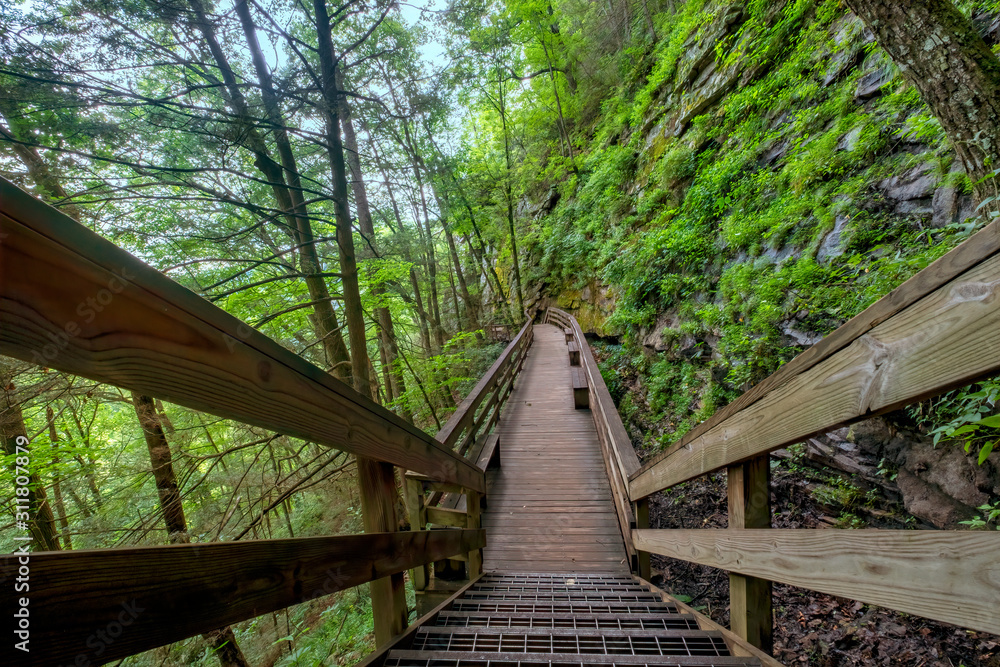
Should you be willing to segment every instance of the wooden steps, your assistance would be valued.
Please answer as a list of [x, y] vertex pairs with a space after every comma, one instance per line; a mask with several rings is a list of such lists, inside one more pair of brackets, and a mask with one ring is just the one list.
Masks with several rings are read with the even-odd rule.
[[668, 601], [625, 573], [535, 573], [488, 573], [428, 617], [423, 623], [368, 664], [389, 667], [484, 667], [489, 664], [516, 667], [611, 665], [669, 665], [678, 667], [700, 665], [761, 665], [756, 658], [732, 656], [722, 632], [701, 630], [697, 618]]

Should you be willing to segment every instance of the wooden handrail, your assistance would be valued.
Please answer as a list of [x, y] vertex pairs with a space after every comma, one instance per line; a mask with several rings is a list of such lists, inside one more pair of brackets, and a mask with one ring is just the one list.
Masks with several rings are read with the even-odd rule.
[[723, 417], [698, 430], [698, 436], [681, 442], [648, 462], [630, 477], [629, 494], [635, 500], [722, 467], [746, 460], [840, 426], [937, 395], [1000, 371], [1000, 222], [992, 223], [828, 337], [832, 341], [811, 355], [809, 350], [794, 361], [763, 389], [749, 392], [750, 398], [738, 401], [742, 409], [726, 411]]
[[517, 360], [517, 355], [526, 350], [531, 341], [531, 321], [529, 320], [522, 327], [518, 333], [466, 397], [457, 407], [455, 411], [436, 435], [435, 439], [450, 450], [455, 448], [462, 434], [473, 424], [477, 409], [487, 397], [491, 395], [491, 390], [497, 389], [504, 374]]
[[[441, 445], [468, 457], [473, 463], [488, 441], [487, 436], [498, 422], [503, 408], [526, 356], [533, 336], [530, 318], [452, 415], [436, 436]], [[459, 486], [451, 487], [408, 473], [404, 478], [406, 506], [412, 529], [423, 530], [429, 525], [476, 528], [481, 526], [480, 508], [483, 494], [471, 493]], [[411, 578], [415, 591], [424, 591], [430, 582], [430, 567], [422, 566], [412, 569]], [[474, 548], [466, 556], [467, 573], [471, 578], [481, 573], [482, 552]], [[445, 493], [449, 493], [443, 507], [438, 507]]]
[[635, 530], [632, 537], [638, 549], [731, 571], [731, 617], [743, 636], [762, 646], [770, 642], [770, 581], [778, 581], [989, 632], [1000, 633], [1000, 571], [994, 555], [1000, 548], [1000, 534], [959, 531], [770, 530], [767, 453], [816, 434], [942, 393], [1000, 371], [1000, 223], [995, 221], [785, 366], [633, 473], [628, 482], [632, 501], [721, 468], [728, 468], [730, 527], [726, 530]]
[[994, 532], [948, 531], [764, 529], [637, 530], [633, 536], [638, 548], [654, 553], [852, 599], [982, 631], [1000, 635], [1000, 567], [995, 556], [1000, 548], [1000, 535]]
[[[486, 543], [484, 530], [442, 530], [146, 547], [124, 549], [34, 553], [30, 554], [30, 654], [32, 664], [99, 665], [396, 573], [426, 563], [481, 548]], [[0, 608], [9, 611], [21, 608], [14, 603], [19, 595], [12, 584], [0, 588]], [[13, 641], [5, 641], [0, 652], [3, 664], [17, 664]], [[17, 572], [19, 555], [11, 554], [0, 557], [5, 572]]]
[[0, 178], [0, 353], [154, 396], [196, 409], [389, 463], [481, 492], [485, 490], [485, 474], [476, 466], [384, 408], [61, 213]]

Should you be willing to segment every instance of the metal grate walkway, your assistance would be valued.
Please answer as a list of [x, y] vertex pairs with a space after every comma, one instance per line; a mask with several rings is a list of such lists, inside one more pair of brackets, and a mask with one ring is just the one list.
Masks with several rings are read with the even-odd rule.
[[695, 666], [760, 665], [758, 659], [732, 656], [721, 633], [701, 630], [693, 616], [684, 613], [627, 575], [586, 573], [577, 574], [539, 573], [488, 573], [438, 614], [433, 624], [420, 627], [407, 650], [393, 650], [386, 656], [385, 667], [567, 667], [628, 665]]

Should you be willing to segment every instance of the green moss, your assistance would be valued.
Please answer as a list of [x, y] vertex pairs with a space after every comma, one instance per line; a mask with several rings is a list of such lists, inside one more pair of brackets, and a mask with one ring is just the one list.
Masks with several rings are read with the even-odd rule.
[[[744, 78], [715, 107], [691, 121], [683, 135], [671, 135], [685, 78], [693, 57], [721, 32], [721, 16], [734, 3], [691, 0], [655, 17], [659, 44], [633, 43], [628, 70], [633, 74], [652, 62], [645, 80], [624, 79], [608, 93], [578, 180], [544, 223], [535, 248], [552, 294], [599, 281], [615, 288], [616, 304], [605, 330], [622, 332], [625, 346], [635, 351], [664, 310], [674, 313], [681, 323], [664, 337], [677, 340], [686, 335], [713, 342], [716, 355], [693, 359], [658, 358], [635, 365], [648, 380], [646, 395], [650, 409], [665, 420], [665, 439], [673, 438], [802, 351], [783, 333], [786, 327], [825, 335], [948, 250], [972, 231], [968, 225], [930, 231], [894, 211], [879, 189], [883, 179], [930, 160], [946, 183], [968, 189], [964, 175], [949, 173], [951, 153], [942, 130], [912, 89], [897, 76], [874, 98], [861, 103], [855, 96], [859, 81], [869, 68], [887, 63], [884, 54], [864, 41], [860, 24], [849, 23], [840, 0], [750, 1], [740, 27], [714, 45], [717, 71], [739, 72]], [[840, 255], [818, 263], [816, 256], [826, 237], [841, 222]], [[863, 64], [827, 82], [827, 74], [843, 60], [866, 55]]]

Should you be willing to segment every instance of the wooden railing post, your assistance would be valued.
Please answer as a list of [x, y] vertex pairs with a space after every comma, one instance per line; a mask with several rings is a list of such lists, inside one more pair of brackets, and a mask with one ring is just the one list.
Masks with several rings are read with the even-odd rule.
[[[395, 532], [398, 527], [395, 507], [397, 495], [394, 465], [359, 456], [357, 462], [361, 506], [365, 531], [369, 533], [386, 532]], [[376, 644], [380, 645], [403, 631], [407, 627], [408, 613], [405, 597], [404, 578], [402, 572], [369, 582], [373, 613]]]
[[[643, 498], [633, 502], [633, 512], [635, 519], [635, 529], [649, 529], [649, 502], [648, 498]], [[639, 576], [647, 581], [651, 579], [651, 571], [650, 552], [636, 551], [636, 560], [635, 573]]]
[[[428, 520], [423, 485], [421, 481], [412, 477], [404, 475], [404, 486], [405, 500], [409, 518], [411, 530], [416, 531], [426, 530]], [[411, 579], [415, 591], [422, 591], [426, 589], [430, 578], [430, 564], [423, 564], [411, 570]]]
[[[770, 528], [771, 521], [770, 498], [770, 474], [769, 457], [763, 454], [746, 462], [728, 467], [728, 509], [730, 529]], [[730, 573], [730, 625], [732, 631], [752, 645], [768, 653], [772, 651], [773, 634], [772, 583], [768, 580]]]
[[[472, 490], [467, 490], [466, 500], [467, 504], [467, 528], [472, 529], [481, 529], [481, 494]], [[483, 556], [482, 549], [476, 549], [468, 553], [467, 568], [467, 576], [471, 580], [483, 573]]]

